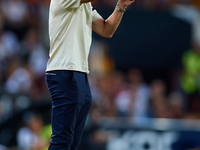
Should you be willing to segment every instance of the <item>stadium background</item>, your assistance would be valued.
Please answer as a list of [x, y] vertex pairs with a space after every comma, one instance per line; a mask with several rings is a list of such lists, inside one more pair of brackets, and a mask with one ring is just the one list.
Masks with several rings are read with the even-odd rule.
[[[111, 39], [105, 39], [93, 33], [93, 42], [89, 59], [90, 65], [90, 73], [89, 77], [93, 99], [93, 104], [86, 125], [80, 150], [200, 150], [200, 144], [200, 53], [200, 4], [199, 0], [136, 0], [135, 4], [129, 7], [117, 31]], [[51, 102], [44, 78], [45, 69], [48, 58], [49, 43], [48, 36], [48, 18], [49, 0], [0, 0], [0, 150], [42, 150], [47, 148], [51, 131], [50, 120]], [[111, 14], [116, 4], [117, 0], [97, 0], [92, 3], [94, 7], [105, 19]]]

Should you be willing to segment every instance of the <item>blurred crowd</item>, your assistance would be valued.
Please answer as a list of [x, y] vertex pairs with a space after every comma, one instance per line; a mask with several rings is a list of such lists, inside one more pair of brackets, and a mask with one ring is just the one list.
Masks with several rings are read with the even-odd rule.
[[[168, 10], [176, 17], [186, 21], [192, 25], [192, 32], [191, 49], [183, 54], [182, 66], [181, 71], [177, 78], [178, 82], [176, 86], [172, 88], [168, 87], [166, 81], [159, 79], [155, 79], [148, 83], [144, 80], [142, 71], [137, 68], [132, 68], [125, 73], [115, 69], [114, 60], [108, 55], [109, 49], [106, 43], [94, 39], [91, 49], [91, 53], [89, 59], [91, 72], [89, 77], [93, 99], [93, 105], [90, 112], [89, 120], [95, 124], [102, 116], [113, 117], [129, 117], [134, 123], [142, 123], [145, 118], [163, 118], [182, 119], [186, 118], [191, 119], [200, 119], [200, 35], [200, 0], [136, 0], [135, 4], [127, 9], [141, 8], [149, 10], [159, 9], [160, 10]], [[17, 111], [27, 108], [34, 103], [39, 103], [43, 101], [50, 101], [49, 95], [44, 78], [45, 74], [46, 64], [48, 60], [49, 41], [48, 40], [48, 12], [50, 0], [0, 0], [0, 122]], [[18, 146], [22, 149], [20, 142], [24, 142], [22, 134], [30, 137], [30, 129], [34, 132], [38, 132], [37, 127], [42, 126], [41, 118], [37, 115], [30, 119], [26, 127], [19, 129], [18, 137]], [[92, 3], [96, 9], [101, 8], [114, 9], [118, 0], [97, 0]], [[37, 121], [35, 129], [30, 124]], [[46, 146], [45, 141], [37, 145], [42, 146]], [[33, 145], [26, 144], [30, 147]]]

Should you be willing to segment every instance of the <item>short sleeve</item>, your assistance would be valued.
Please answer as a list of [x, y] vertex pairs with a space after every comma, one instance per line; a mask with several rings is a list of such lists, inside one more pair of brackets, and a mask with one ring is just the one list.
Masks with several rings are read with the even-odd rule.
[[62, 8], [67, 9], [78, 8], [80, 5], [81, 0], [57, 0], [59, 4]]
[[93, 19], [92, 17], [92, 22], [96, 21], [97, 20], [102, 18], [100, 14], [95, 10], [93, 10], [92, 15]]

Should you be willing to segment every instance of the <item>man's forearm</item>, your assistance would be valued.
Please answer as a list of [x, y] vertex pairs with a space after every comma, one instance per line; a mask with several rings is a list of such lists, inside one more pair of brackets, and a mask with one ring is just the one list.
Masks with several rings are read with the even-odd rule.
[[103, 18], [102, 18], [94, 22], [93, 21], [93, 25], [92, 27], [93, 31], [94, 31], [100, 35], [107, 38], [111, 38], [117, 29], [120, 23], [126, 8], [128, 6], [134, 2], [134, 0], [119, 0], [117, 4], [118, 7], [114, 11], [106, 21], [105, 22]]
[[[111, 38], [117, 29], [120, 23], [124, 13], [119, 11], [120, 10], [115, 9], [114, 11], [106, 21], [105, 21], [102, 19], [100, 19], [95, 22], [93, 22], [93, 31], [94, 31], [100, 35], [107, 38]], [[117, 4], [117, 5], [120, 9], [125, 10], [128, 5], [122, 4], [120, 0]]]
[[[104, 29], [109, 35], [113, 35], [117, 29], [122, 19], [124, 13], [119, 11], [116, 9], [114, 11], [110, 16], [105, 22], [105, 26]], [[118, 2], [117, 6], [122, 9], [126, 9], [126, 6], [125, 6]]]

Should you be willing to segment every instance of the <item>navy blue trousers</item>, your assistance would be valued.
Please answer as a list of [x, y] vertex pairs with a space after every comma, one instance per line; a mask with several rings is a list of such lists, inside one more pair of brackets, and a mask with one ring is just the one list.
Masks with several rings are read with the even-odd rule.
[[77, 150], [82, 138], [83, 129], [88, 113], [90, 107], [92, 102], [92, 98], [88, 81], [87, 74], [75, 71], [59, 70], [60, 71], [50, 71], [46, 72], [46, 81], [50, 94], [52, 101], [52, 116], [51, 120], [52, 124], [52, 132], [49, 150]]

